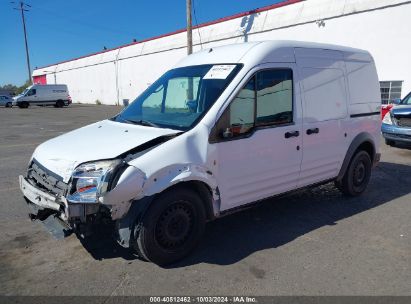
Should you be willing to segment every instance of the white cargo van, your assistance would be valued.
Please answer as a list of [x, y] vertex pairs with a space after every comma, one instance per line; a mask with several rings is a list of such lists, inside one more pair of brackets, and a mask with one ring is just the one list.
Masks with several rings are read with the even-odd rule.
[[63, 84], [49, 84], [43, 85], [39, 84], [35, 84], [25, 89], [23, 93], [13, 98], [13, 105], [17, 105], [21, 108], [26, 108], [32, 105], [54, 105], [55, 107], [59, 107], [68, 106], [71, 102], [71, 98], [68, 91], [67, 85]]
[[380, 159], [380, 102], [379, 83], [373, 59], [367, 51], [331, 45], [286, 41], [265, 41], [217, 47], [188, 56], [160, 78], [117, 116], [73, 131], [50, 140], [37, 147], [30, 161], [27, 176], [20, 176], [20, 187], [32, 211], [32, 219], [57, 221], [80, 235], [86, 235], [90, 227], [98, 227], [105, 220], [115, 224], [118, 241], [122, 246], [132, 248], [141, 258], [160, 264], [167, 264], [182, 258], [192, 250], [200, 238], [206, 222], [247, 206], [257, 201], [305, 187], [333, 181], [342, 192], [352, 197], [365, 192], [373, 167]]

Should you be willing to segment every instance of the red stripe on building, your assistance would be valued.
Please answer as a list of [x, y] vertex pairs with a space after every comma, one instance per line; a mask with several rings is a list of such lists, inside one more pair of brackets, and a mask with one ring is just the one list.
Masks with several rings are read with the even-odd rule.
[[[197, 26], [193, 26], [193, 29], [196, 29], [216, 24], [242, 17], [262, 12], [282, 7], [301, 2], [306, 0], [286, 0], [286, 1], [259, 8], [250, 11], [244, 12], [229, 16], [214, 20], [209, 22], [203, 23]], [[137, 44], [139, 44], [158, 39], [181, 33], [186, 32], [186, 29], [181, 29], [176, 31], [161, 35], [145, 39], [140, 41], [134, 42], [109, 49], [102, 51], [97, 52], [71, 59], [52, 64], [37, 68], [35, 69], [41, 69], [56, 65], [65, 63], [81, 59], [108, 52], [126, 47]]]

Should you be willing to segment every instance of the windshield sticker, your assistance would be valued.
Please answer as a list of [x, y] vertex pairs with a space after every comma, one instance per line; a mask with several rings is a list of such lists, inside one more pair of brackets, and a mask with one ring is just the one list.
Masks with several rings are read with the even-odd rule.
[[203, 78], [204, 79], [225, 79], [228, 77], [235, 67], [235, 65], [214, 65], [207, 73]]

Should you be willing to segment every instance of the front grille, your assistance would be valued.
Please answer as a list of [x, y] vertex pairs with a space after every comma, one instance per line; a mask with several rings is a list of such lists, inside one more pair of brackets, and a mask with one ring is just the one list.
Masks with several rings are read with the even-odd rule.
[[411, 127], [411, 118], [403, 117], [401, 118], [396, 118], [397, 124], [398, 126], [407, 127]]
[[64, 184], [62, 177], [52, 172], [44, 167], [40, 164], [34, 159], [33, 160], [28, 169], [27, 178], [33, 182], [38, 187], [54, 195], [63, 195], [69, 186], [65, 182]]

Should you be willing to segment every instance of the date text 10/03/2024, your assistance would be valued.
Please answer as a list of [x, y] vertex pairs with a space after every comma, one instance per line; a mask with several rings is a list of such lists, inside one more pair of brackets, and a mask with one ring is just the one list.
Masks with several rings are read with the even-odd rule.
[[206, 296], [205, 297], [199, 296], [195, 297], [185, 296], [164, 296], [160, 297], [150, 297], [150, 303], [256, 303], [258, 302], [255, 297], [241, 296], [233, 296], [229, 297], [223, 296], [219, 297], [214, 296], [210, 297]]

